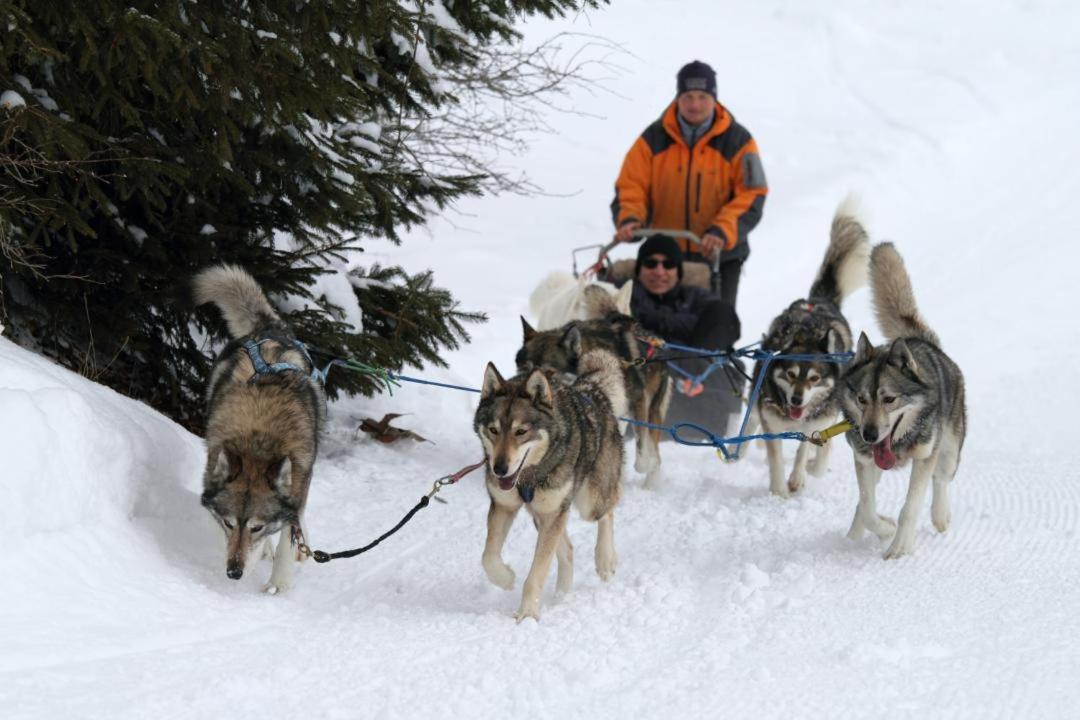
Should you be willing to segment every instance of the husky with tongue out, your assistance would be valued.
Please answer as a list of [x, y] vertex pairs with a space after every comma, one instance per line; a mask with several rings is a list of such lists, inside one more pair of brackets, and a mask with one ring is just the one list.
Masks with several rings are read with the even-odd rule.
[[560, 594], [571, 590], [573, 571], [573, 551], [566, 528], [571, 504], [575, 506], [582, 517], [598, 524], [595, 558], [597, 574], [607, 582], [614, 574], [617, 560], [613, 539], [613, 513], [621, 491], [624, 451], [619, 416], [626, 416], [627, 404], [621, 363], [615, 355], [604, 350], [591, 350], [580, 357], [575, 378], [551, 368], [538, 368], [504, 380], [493, 364], [488, 363], [473, 426], [483, 445], [487, 459], [487, 487], [490, 503], [482, 565], [492, 583], [509, 591], [514, 585], [514, 573], [502, 558], [502, 547], [518, 511], [524, 506], [532, 516], [539, 535], [532, 564], [524, 585], [517, 620], [540, 617], [540, 597], [554, 556], [558, 561], [556, 589]]
[[[847, 352], [853, 347], [851, 329], [839, 309], [843, 299], [865, 284], [869, 241], [863, 225], [857, 216], [854, 198], [848, 197], [837, 210], [832, 221], [829, 244], [821, 266], [806, 298], [795, 301], [772, 322], [762, 341], [762, 349], [787, 355], [818, 355]], [[760, 393], [752, 411], [751, 430], [760, 427], [770, 433], [796, 431], [808, 434], [832, 426], [839, 418], [839, 406], [834, 394], [843, 366], [834, 362], [778, 359], [767, 364], [759, 360], [754, 371], [755, 378], [765, 372]], [[782, 440], [766, 441], [771, 492], [784, 497], [799, 490], [805, 482], [810, 450], [809, 443], [800, 443], [790, 477], [785, 482]], [[816, 477], [827, 469], [828, 444], [819, 448], [809, 471]]]
[[[929, 480], [933, 479], [932, 521], [939, 533], [947, 530], [951, 517], [947, 487], [957, 469], [966, 431], [964, 380], [959, 367], [941, 350], [939, 339], [919, 314], [903, 260], [890, 242], [875, 246], [870, 261], [870, 284], [878, 322], [889, 343], [873, 348], [865, 333], [860, 336], [855, 357], [846, 374], [839, 393], [845, 417], [854, 427], [845, 435], [854, 452], [860, 497], [848, 537], [858, 540], [867, 528], [883, 539], [896, 533], [885, 555], [886, 560], [911, 553], [922, 503]], [[891, 519], [877, 515], [875, 493], [881, 472], [913, 461], [907, 497], [896, 525]]]

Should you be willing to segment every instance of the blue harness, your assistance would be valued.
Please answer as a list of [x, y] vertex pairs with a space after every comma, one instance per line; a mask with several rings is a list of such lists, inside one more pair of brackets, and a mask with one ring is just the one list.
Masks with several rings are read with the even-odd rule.
[[[254, 373], [248, 382], [253, 383], [261, 376], [268, 374], [272, 375], [284, 372], [297, 372], [308, 377], [314, 382], [324, 384], [326, 377], [326, 370], [321, 371], [316, 367], [303, 343], [298, 340], [283, 340], [275, 338], [263, 338], [259, 340], [246, 340], [243, 345], [254, 367]], [[267, 363], [258, 346], [270, 339], [286, 344], [290, 344], [301, 353], [311, 368], [310, 373], [306, 370], [291, 363], [283, 362]]]

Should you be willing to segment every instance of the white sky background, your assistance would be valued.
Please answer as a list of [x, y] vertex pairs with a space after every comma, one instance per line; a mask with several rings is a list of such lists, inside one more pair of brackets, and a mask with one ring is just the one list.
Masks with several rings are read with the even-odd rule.
[[[540, 624], [513, 622], [536, 533], [520, 518], [504, 551], [520, 582], [511, 593], [490, 586], [479, 565], [487, 503], [479, 477], [469, 477], [376, 551], [357, 559], [301, 568], [296, 589], [281, 598], [260, 595], [268, 564], [228, 581], [215, 526], [198, 505], [202, 443], [146, 409], [0, 341], [1, 520], [8, 549], [0, 563], [0, 715], [6, 718], [101, 717], [598, 717], [1070, 717], [1077, 705], [1080, 489], [1069, 377], [1080, 340], [1074, 316], [1080, 109], [1080, 10], [1068, 2], [960, 2], [941, 4], [642, 2], [616, 0], [613, 7], [560, 23], [530, 23], [529, 40], [567, 29], [600, 34], [632, 51], [606, 94], [575, 98], [576, 107], [596, 117], [551, 116], [556, 130], [516, 162], [556, 197], [475, 199], [462, 203], [459, 214], [411, 234], [400, 249], [372, 244], [364, 258], [431, 269], [467, 308], [490, 313], [471, 345], [448, 356], [450, 370], [414, 373], [476, 387], [488, 359], [510, 371], [530, 290], [552, 269], [569, 269], [571, 247], [609, 240], [612, 185], [625, 151], [673, 95], [675, 70], [695, 57], [717, 68], [720, 98], [759, 141], [771, 191], [739, 294], [745, 341], [756, 339], [776, 312], [806, 292], [824, 249], [832, 211], [849, 189], [861, 193], [872, 238], [896, 242], [910, 270], [920, 308], [966, 374], [971, 428], [953, 491], [953, 526], [938, 536], [924, 510], [913, 557], [886, 563], [877, 539], [845, 540], [857, 495], [850, 453], [840, 441], [828, 472], [789, 502], [768, 497], [765, 455], [755, 447], [738, 466], [724, 466], [707, 450], [663, 446], [669, 489], [651, 494], [630, 468], [615, 527], [620, 569], [606, 586], [591, 569], [595, 529], [576, 517], [570, 523], [577, 561], [574, 593], [557, 600], [548, 585]], [[437, 477], [478, 459], [470, 394], [408, 386], [391, 396], [336, 404], [313, 484], [307, 522], [311, 543], [332, 550], [361, 545], [392, 526]], [[398, 422], [435, 443], [385, 446], [352, 436], [357, 417], [408, 411]], [[906, 488], [905, 470], [885, 474], [879, 494], [880, 511], [896, 516]], [[853, 327], [880, 339], [863, 290], [844, 307]]]

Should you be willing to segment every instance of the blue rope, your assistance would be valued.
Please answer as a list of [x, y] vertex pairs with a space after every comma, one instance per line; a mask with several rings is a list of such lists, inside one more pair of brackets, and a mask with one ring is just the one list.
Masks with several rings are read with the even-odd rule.
[[[702, 379], [716, 368], [728, 364], [732, 357], [740, 356], [763, 361], [764, 365], [758, 376], [737, 436], [726, 438], [715, 435], [708, 429], [693, 423], [678, 423], [672, 426], [659, 425], [621, 416], [617, 420], [644, 427], [669, 433], [674, 441], [683, 445], [716, 447], [726, 460], [737, 460], [743, 443], [755, 440], [797, 440], [803, 443], [809, 439], [804, 433], [796, 431], [744, 435], [750, 412], [759, 394], [768, 366], [773, 360], [782, 359], [844, 363], [849, 362], [854, 356], [852, 352], [821, 354], [788, 354], [776, 353], [754, 348], [760, 343], [754, 343], [729, 353], [723, 353], [722, 358], [711, 363]], [[376, 375], [391, 392], [393, 383], [408, 382], [477, 393], [482, 390], [465, 386], [438, 382], [402, 375], [386, 370], [376, 369], [356, 361], [333, 359], [321, 373], [323, 379], [332, 365]], [[665, 347], [687, 352], [695, 352], [716, 356], [718, 351], [665, 343]], [[695, 440], [680, 435], [688, 430], [698, 433], [704, 438]], [[734, 455], [727, 449], [726, 445], [737, 445]], [[671, 366], [689, 378], [693, 376], [677, 367]]]
[[481, 390], [464, 386], [443, 383], [415, 378], [394, 373], [388, 371], [387, 374], [391, 379], [398, 381], [403, 381], [454, 389], [480, 394]]

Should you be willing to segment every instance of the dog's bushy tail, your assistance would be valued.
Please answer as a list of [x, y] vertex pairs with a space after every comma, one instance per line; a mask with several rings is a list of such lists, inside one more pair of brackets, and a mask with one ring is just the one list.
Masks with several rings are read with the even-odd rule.
[[889, 341], [905, 337], [919, 337], [940, 348], [940, 341], [937, 335], [926, 323], [917, 308], [909, 276], [902, 258], [891, 241], [874, 246], [870, 261], [870, 281], [873, 304], [880, 329]]
[[252, 334], [256, 329], [282, 322], [258, 283], [247, 271], [237, 266], [219, 265], [202, 271], [192, 280], [196, 304], [215, 303], [222, 313], [231, 336], [237, 338]]
[[550, 298], [564, 288], [577, 284], [577, 279], [570, 273], [563, 271], [553, 271], [546, 276], [530, 295], [529, 300], [529, 307], [531, 315], [537, 319], [541, 317], [545, 306]]
[[808, 299], [818, 298], [827, 300], [838, 307], [847, 296], [867, 283], [867, 261], [870, 251], [869, 239], [863, 223], [859, 218], [857, 197], [849, 194], [836, 210], [832, 222], [829, 245], [821, 266], [809, 292]]
[[579, 375], [588, 375], [589, 380], [596, 384], [608, 399], [616, 416], [626, 416], [628, 411], [628, 403], [626, 395], [623, 371], [620, 361], [614, 354], [605, 350], [596, 349], [585, 353], [581, 357], [578, 364]]

